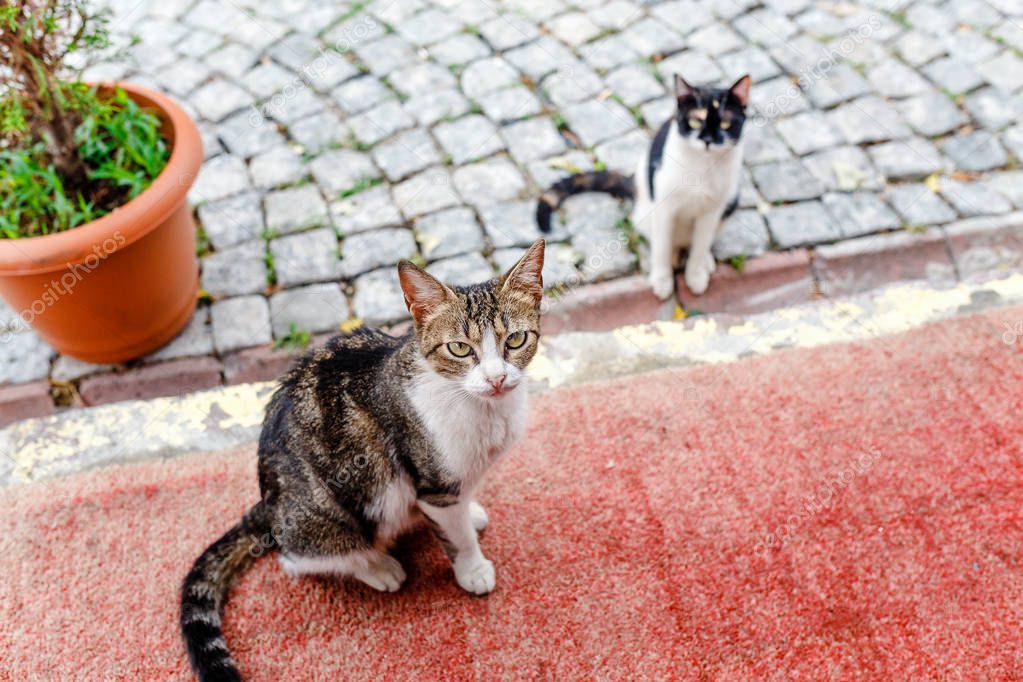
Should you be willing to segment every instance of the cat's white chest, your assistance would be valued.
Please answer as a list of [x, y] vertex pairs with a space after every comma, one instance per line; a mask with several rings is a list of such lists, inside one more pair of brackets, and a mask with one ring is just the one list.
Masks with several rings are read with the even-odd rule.
[[462, 482], [463, 491], [470, 491], [477, 486], [488, 468], [525, 430], [528, 398], [525, 384], [520, 386], [499, 400], [484, 400], [467, 396], [451, 389], [450, 382], [434, 375], [424, 375], [414, 384], [409, 394], [411, 401], [433, 441], [443, 468], [454, 478]]

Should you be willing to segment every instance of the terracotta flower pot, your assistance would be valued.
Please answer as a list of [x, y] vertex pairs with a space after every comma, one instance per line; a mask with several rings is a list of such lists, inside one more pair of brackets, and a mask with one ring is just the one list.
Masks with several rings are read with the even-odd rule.
[[158, 111], [164, 122], [162, 129], [172, 151], [166, 167], [147, 189], [123, 206], [96, 220], [63, 232], [24, 239], [0, 239], [0, 294], [19, 315], [59, 352], [94, 363], [118, 362], [141, 356], [167, 343], [188, 323], [196, 304], [198, 281], [195, 226], [187, 196], [204, 156], [197, 126], [180, 107], [164, 95], [138, 85], [118, 84], [137, 104]]

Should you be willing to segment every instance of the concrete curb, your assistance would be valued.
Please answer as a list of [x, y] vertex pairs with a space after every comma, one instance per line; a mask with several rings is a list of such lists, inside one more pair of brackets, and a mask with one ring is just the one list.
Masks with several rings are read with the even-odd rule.
[[[600, 332], [570, 331], [546, 337], [530, 369], [531, 390], [540, 391], [654, 370], [706, 363], [730, 362], [780, 349], [868, 339], [893, 334], [951, 316], [1023, 302], [1023, 274], [1018, 273], [1004, 279], [936, 288], [920, 283], [898, 285], [845, 300], [824, 300], [740, 318], [727, 315], [700, 316], [681, 321], [661, 321]], [[261, 382], [215, 388], [190, 395], [72, 410], [60, 414], [18, 422], [0, 432], [0, 485], [46, 479], [108, 464], [228, 448], [256, 441], [264, 408], [275, 383]], [[1005, 320], [1006, 328], [1015, 328], [1016, 320]]]

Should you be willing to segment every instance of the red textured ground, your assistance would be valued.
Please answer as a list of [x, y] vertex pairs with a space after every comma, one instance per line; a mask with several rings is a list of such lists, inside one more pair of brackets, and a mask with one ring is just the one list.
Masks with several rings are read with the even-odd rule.
[[[955, 320], [871, 343], [784, 352], [727, 366], [669, 371], [549, 394], [536, 401], [529, 436], [504, 463], [482, 496], [493, 518], [483, 546], [498, 568], [498, 589], [486, 599], [471, 598], [457, 588], [439, 548], [421, 535], [401, 547], [410, 580], [398, 595], [381, 595], [356, 584], [286, 578], [274, 560], [261, 560], [240, 582], [227, 611], [225, 632], [244, 673], [252, 680], [423, 678], [718, 678], [1019, 679], [1023, 673], [1023, 423], [1023, 347], [1002, 343], [1003, 322], [1023, 319], [1023, 308]], [[252, 452], [248, 450], [108, 470], [1, 493], [0, 668], [12, 679], [183, 679], [187, 669], [175, 626], [178, 583], [195, 554], [233, 522], [255, 496]]]

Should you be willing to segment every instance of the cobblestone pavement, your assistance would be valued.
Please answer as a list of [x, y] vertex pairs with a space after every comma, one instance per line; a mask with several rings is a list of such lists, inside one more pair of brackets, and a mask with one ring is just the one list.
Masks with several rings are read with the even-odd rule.
[[[352, 317], [370, 324], [395, 323], [406, 315], [392, 264], [399, 258], [416, 258], [449, 282], [478, 281], [507, 266], [536, 235], [532, 214], [539, 190], [571, 170], [605, 167], [631, 172], [653, 129], [673, 111], [669, 76], [678, 71], [694, 82], [730, 82], [747, 71], [755, 78], [741, 205], [714, 248], [720, 261], [830, 243], [896, 230], [916, 232], [967, 217], [1000, 215], [1023, 207], [1023, 124], [1023, 0], [865, 0], [857, 1], [747, 0], [636, 2], [628, 0], [379, 0], [352, 3], [297, 0], [117, 0], [111, 28], [122, 44], [137, 36], [129, 57], [90, 67], [87, 78], [124, 78], [169, 92], [201, 123], [207, 159], [190, 195], [203, 228], [202, 286], [208, 297], [183, 335], [144, 362], [213, 356], [214, 365], [193, 368], [210, 383], [219, 383], [221, 368], [237, 351], [306, 333], [328, 332]], [[553, 235], [544, 274], [547, 284], [573, 286], [637, 273], [644, 249], [629, 233], [624, 205], [603, 195], [586, 195], [569, 199]], [[108, 369], [57, 356], [29, 330], [0, 338], [0, 386], [52, 379], [72, 383]], [[13, 312], [0, 306], [0, 322], [13, 326]]]

